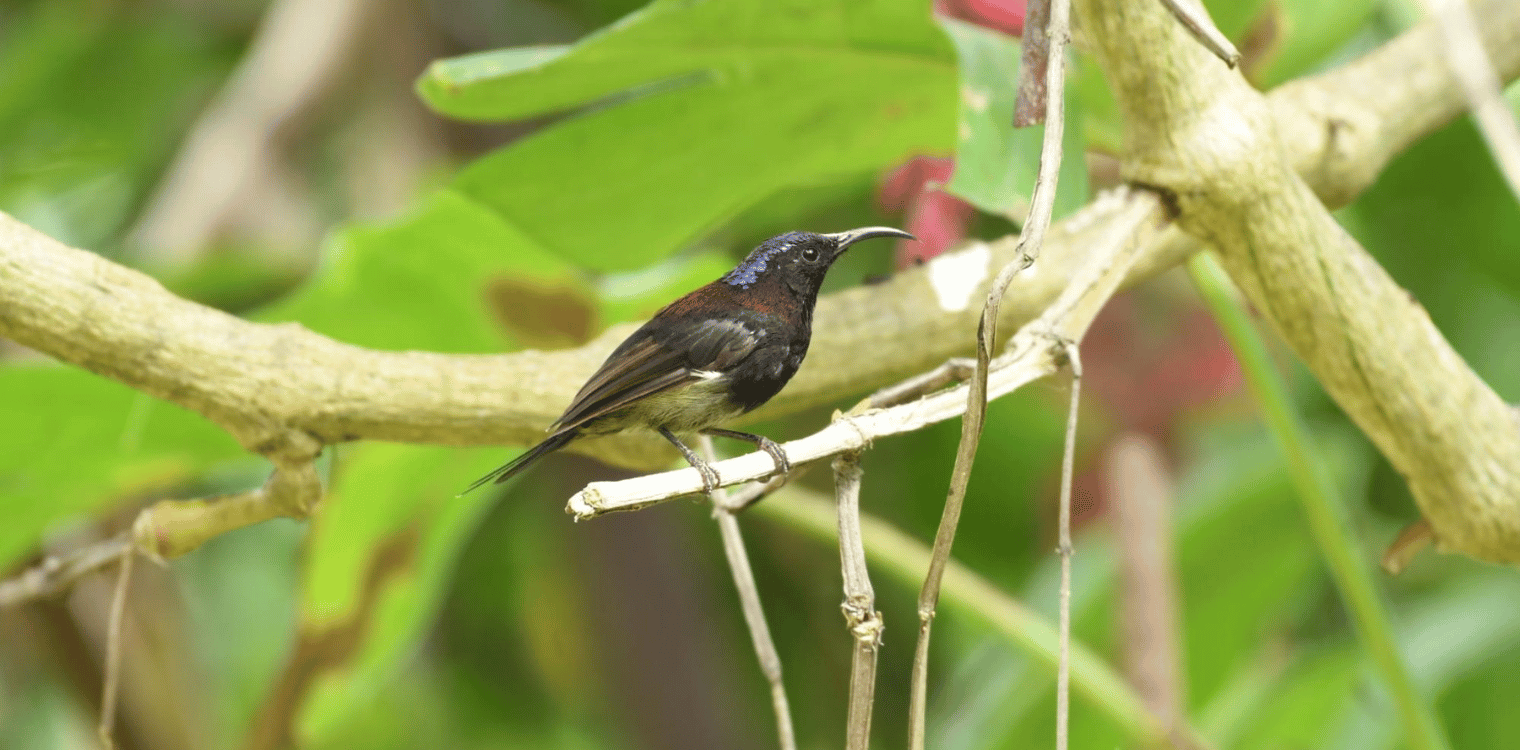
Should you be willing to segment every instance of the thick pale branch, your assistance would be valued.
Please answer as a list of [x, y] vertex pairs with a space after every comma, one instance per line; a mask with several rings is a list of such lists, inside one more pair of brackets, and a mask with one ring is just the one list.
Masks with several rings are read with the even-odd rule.
[[[1264, 98], [1192, 41], [1157, 4], [1146, 2], [1106, 3], [1082, 0], [1083, 17], [1126, 119], [1125, 176], [1169, 190], [1177, 197], [1180, 227], [1217, 248], [1231, 276], [1297, 352], [1328, 391], [1406, 478], [1441, 547], [1490, 561], [1520, 563], [1520, 427], [1503, 401], [1459, 358], [1422, 310], [1340, 226], [1292, 168], [1293, 157]], [[1462, 91], [1446, 74], [1451, 95], [1460, 107]]]
[[[85, 251], [71, 249], [0, 213], [0, 335], [206, 415], [255, 453], [308, 456], [315, 446], [362, 438], [461, 445], [534, 442], [614, 345], [630, 332], [619, 325], [591, 344], [572, 350], [483, 355], [375, 351], [340, 343], [293, 324], [252, 323], [171, 295], [151, 278]], [[983, 277], [1014, 256], [1013, 240], [963, 250], [957, 275], [946, 274], [939, 261], [901, 274], [886, 283], [846, 290], [820, 300], [811, 354], [797, 378], [757, 419], [818, 404], [923, 371], [970, 347], [977, 311], [968, 302], [986, 291], [989, 281], [971, 278], [979, 263]], [[1109, 215], [1086, 209], [1052, 229], [1048, 255], [1005, 300], [1005, 314], [1011, 321], [1032, 318], [1065, 286], [1093, 237], [1103, 233]], [[656, 437], [626, 435], [590, 442], [579, 449], [618, 464], [648, 468], [668, 463], [668, 448]], [[1174, 243], [1151, 249], [1149, 269], [1165, 268], [1184, 256], [1185, 246]]]

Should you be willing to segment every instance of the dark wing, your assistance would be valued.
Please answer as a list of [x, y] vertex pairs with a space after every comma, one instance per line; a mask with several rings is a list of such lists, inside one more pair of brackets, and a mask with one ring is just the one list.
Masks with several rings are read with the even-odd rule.
[[705, 372], [723, 372], [756, 348], [764, 337], [765, 331], [756, 321], [732, 320], [707, 320], [685, 326], [679, 321], [666, 321], [657, 334], [643, 327], [617, 348], [581, 389], [563, 415], [550, 429], [556, 432], [572, 429], [631, 404], [643, 398], [687, 385], [702, 378]]

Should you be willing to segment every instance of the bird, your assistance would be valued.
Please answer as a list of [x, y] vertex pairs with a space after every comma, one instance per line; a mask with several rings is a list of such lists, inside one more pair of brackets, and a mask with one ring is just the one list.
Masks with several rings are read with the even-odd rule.
[[584, 384], [542, 442], [476, 480], [460, 496], [489, 483], [503, 483], [548, 454], [580, 438], [640, 428], [652, 429], [666, 438], [701, 475], [707, 493], [721, 485], [717, 472], [677, 436], [698, 433], [750, 442], [771, 456], [778, 474], [788, 473], [791, 465], [781, 447], [767, 437], [723, 428], [718, 425], [761, 406], [778, 393], [796, 373], [809, 348], [815, 304], [828, 269], [848, 248], [862, 241], [881, 237], [917, 238], [901, 229], [875, 226], [828, 234], [794, 231], [765, 240], [727, 274], [665, 306], [620, 344]]

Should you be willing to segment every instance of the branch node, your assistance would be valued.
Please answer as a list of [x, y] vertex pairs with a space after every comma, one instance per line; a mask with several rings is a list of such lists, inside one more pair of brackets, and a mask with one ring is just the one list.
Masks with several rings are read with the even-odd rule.
[[875, 648], [881, 647], [885, 628], [884, 619], [880, 612], [873, 609], [868, 601], [851, 601], [847, 600], [841, 606], [849, 631], [857, 642]]

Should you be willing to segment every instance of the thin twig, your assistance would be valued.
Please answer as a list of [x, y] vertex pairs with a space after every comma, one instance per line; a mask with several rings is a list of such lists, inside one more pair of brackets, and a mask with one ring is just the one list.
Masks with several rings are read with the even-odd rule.
[[277, 517], [305, 518], [320, 499], [322, 486], [311, 459], [287, 460], [281, 457], [269, 479], [259, 488], [238, 493], [186, 500], [172, 499], [157, 502], [138, 513], [131, 531], [71, 553], [65, 557], [49, 557], [36, 566], [0, 583], [0, 607], [51, 595], [66, 588], [83, 575], [134, 552], [140, 552], [155, 560], [178, 557], [227, 532]]
[[121, 559], [129, 553], [132, 543], [125, 533], [62, 555], [49, 556], [37, 565], [8, 580], [0, 581], [0, 608], [57, 594], [65, 589], [82, 576]]
[[932, 370], [881, 389], [871, 395], [864, 403], [864, 408], [884, 408], [900, 404], [934, 392], [950, 384], [964, 381], [974, 374], [976, 366], [976, 359], [956, 357], [949, 360]]
[[[712, 514], [719, 528], [725, 552], [739, 596], [742, 610], [763, 674], [769, 685], [777, 726], [779, 745], [782, 750], [796, 750], [796, 741], [788, 702], [782, 677], [782, 665], [767, 623], [746, 549], [738, 523], [730, 507], [726, 490], [719, 488], [710, 493], [713, 509]], [[699, 435], [699, 448], [710, 463], [716, 460], [711, 438], [705, 435]]]
[[770, 477], [767, 481], [751, 483], [732, 495], [725, 493], [714, 493], [714, 502], [729, 512], [735, 514], [746, 510], [775, 491], [806, 474], [810, 467], [809, 465], [794, 465], [790, 472]]
[[1072, 377], [1070, 402], [1063, 454], [1059, 514], [1059, 534], [1058, 549], [1061, 561], [1061, 577], [1059, 627], [1059, 655], [1057, 679], [1056, 750], [1067, 750], [1069, 743], [1069, 722], [1071, 562], [1073, 551], [1070, 529], [1071, 521], [1070, 507], [1077, 422], [1082, 371], [1078, 346], [1075, 341], [1068, 339], [1064, 342]]
[[874, 592], [869, 578], [860, 524], [859, 498], [862, 475], [858, 453], [842, 453], [833, 461], [836, 483], [836, 501], [844, 596], [842, 607], [848, 630], [854, 641], [849, 696], [846, 750], [867, 750], [869, 745], [878, 652], [884, 629], [883, 617], [874, 607]]
[[1119, 555], [1119, 615], [1123, 654], [1128, 676], [1152, 712], [1161, 717], [1171, 727], [1178, 726], [1184, 699], [1178, 648], [1177, 588], [1172, 551], [1172, 483], [1161, 447], [1154, 439], [1141, 433], [1129, 433], [1116, 440], [1106, 456], [1104, 470], [1106, 494], [1112, 508]]
[[106, 646], [103, 670], [104, 674], [100, 719], [97, 731], [99, 739], [105, 750], [111, 750], [114, 746], [112, 731], [115, 719], [121, 668], [121, 645], [125, 606], [132, 570], [132, 564], [135, 556], [130, 549], [122, 557], [111, 606], [106, 636]]
[[1240, 53], [1223, 33], [1215, 25], [1204, 6], [1196, 0], [1162, 0], [1163, 3], [1182, 24], [1202, 45], [1232, 68], [1238, 67], [1240, 59]]
[[1062, 157], [1064, 122], [1064, 51], [1069, 38], [1070, 0], [1050, 0], [1050, 15], [1046, 26], [1045, 119], [1040, 164], [1031, 200], [1031, 209], [1020, 236], [1018, 257], [1000, 271], [987, 298], [978, 330], [977, 364], [967, 392], [967, 404], [955, 464], [934, 545], [934, 553], [918, 602], [919, 629], [913, 665], [908, 722], [909, 747], [913, 750], [924, 749], [927, 707], [927, 665], [934, 612], [939, 596], [945, 566], [948, 561], [985, 417], [992, 350], [999, 340], [996, 331], [999, 306], [1014, 276], [1035, 263], [1052, 217]]
[[1052, 54], [1049, 33], [1051, 0], [1027, 0], [1022, 38], [1020, 67], [1016, 84], [1016, 96], [1013, 127], [1027, 127], [1045, 122], [1048, 114], [1048, 70], [1051, 60], [1056, 59], [1060, 65], [1064, 62], [1060, 53]]
[[1471, 104], [1472, 113], [1494, 160], [1516, 199], [1520, 201], [1520, 130], [1513, 114], [1503, 98], [1501, 83], [1484, 48], [1472, 10], [1465, 0], [1423, 0], [1426, 9], [1440, 29], [1445, 48], [1446, 58]]

